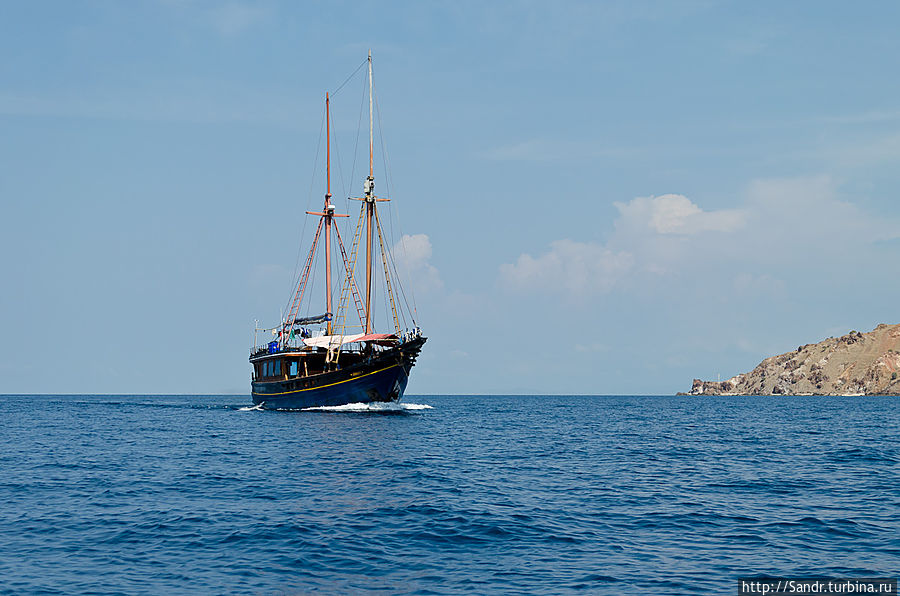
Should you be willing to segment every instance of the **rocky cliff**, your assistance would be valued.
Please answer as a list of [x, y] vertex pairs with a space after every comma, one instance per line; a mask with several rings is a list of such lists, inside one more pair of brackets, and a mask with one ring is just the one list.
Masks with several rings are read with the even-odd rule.
[[867, 334], [853, 331], [839, 338], [829, 338], [818, 343], [801, 346], [795, 351], [764, 359], [753, 371], [721, 382], [694, 380], [690, 395], [769, 395], [775, 394], [796, 395], [900, 395], [900, 325], [882, 325]]

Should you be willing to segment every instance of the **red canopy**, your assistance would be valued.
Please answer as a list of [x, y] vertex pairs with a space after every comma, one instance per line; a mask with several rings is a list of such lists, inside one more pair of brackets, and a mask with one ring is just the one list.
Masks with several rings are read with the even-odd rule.
[[387, 342], [396, 341], [400, 338], [393, 334], [368, 334], [353, 340], [355, 342], [371, 341], [376, 342]]

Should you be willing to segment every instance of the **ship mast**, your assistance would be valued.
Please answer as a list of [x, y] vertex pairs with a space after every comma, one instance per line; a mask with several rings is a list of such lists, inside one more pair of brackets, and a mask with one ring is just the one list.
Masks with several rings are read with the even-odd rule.
[[335, 213], [335, 207], [331, 202], [330, 182], [331, 178], [330, 171], [330, 100], [329, 95], [326, 91], [326, 170], [327, 178], [324, 208], [322, 212], [306, 211], [307, 214], [321, 217], [318, 230], [304, 269], [300, 284], [296, 292], [289, 319], [292, 325], [298, 312], [313, 259], [319, 232], [324, 222], [325, 236], [326, 299], [326, 311], [327, 319], [326, 334], [331, 335], [333, 330], [332, 315], [332, 278], [331, 255], [331, 229], [334, 217], [348, 217], [348, 215]]
[[371, 305], [372, 293], [372, 268], [373, 244], [373, 216], [375, 207], [374, 186], [374, 166], [373, 105], [372, 60], [371, 50], [369, 50], [368, 57], [369, 104], [370, 160], [370, 170], [364, 186], [366, 209], [366, 287], [365, 310], [365, 333], [369, 335], [372, 331]]
[[[326, 93], [326, 161], [327, 181], [324, 210], [325, 234], [325, 256], [326, 278], [326, 313], [332, 314], [332, 281], [331, 258], [331, 230], [334, 208], [330, 202], [331, 195], [330, 188], [330, 111], [328, 91]], [[327, 321], [326, 334], [331, 336], [332, 332], [332, 322], [330, 317]]]

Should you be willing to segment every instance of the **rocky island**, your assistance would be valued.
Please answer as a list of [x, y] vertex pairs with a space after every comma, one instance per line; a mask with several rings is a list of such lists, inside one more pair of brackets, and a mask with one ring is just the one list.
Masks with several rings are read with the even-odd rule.
[[832, 337], [818, 343], [799, 346], [797, 350], [765, 359], [752, 371], [724, 381], [703, 381], [696, 378], [688, 395], [840, 395], [844, 396], [867, 395], [900, 395], [900, 324], [891, 325], [881, 324], [871, 332], [865, 333], [853, 331], [839, 338]]

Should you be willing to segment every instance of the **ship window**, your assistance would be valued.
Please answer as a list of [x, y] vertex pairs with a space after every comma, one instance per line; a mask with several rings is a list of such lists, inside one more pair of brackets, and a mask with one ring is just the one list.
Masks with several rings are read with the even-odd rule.
[[264, 376], [269, 377], [267, 376], [271, 376], [271, 365], [270, 367], [271, 362], [268, 361], [264, 363]]
[[293, 360], [291, 361], [290, 362], [290, 376], [297, 376], [298, 374], [298, 362], [297, 360]]
[[281, 373], [281, 361], [279, 360], [280, 361], [275, 361], [275, 370], [274, 374], [276, 375], [280, 375]]

